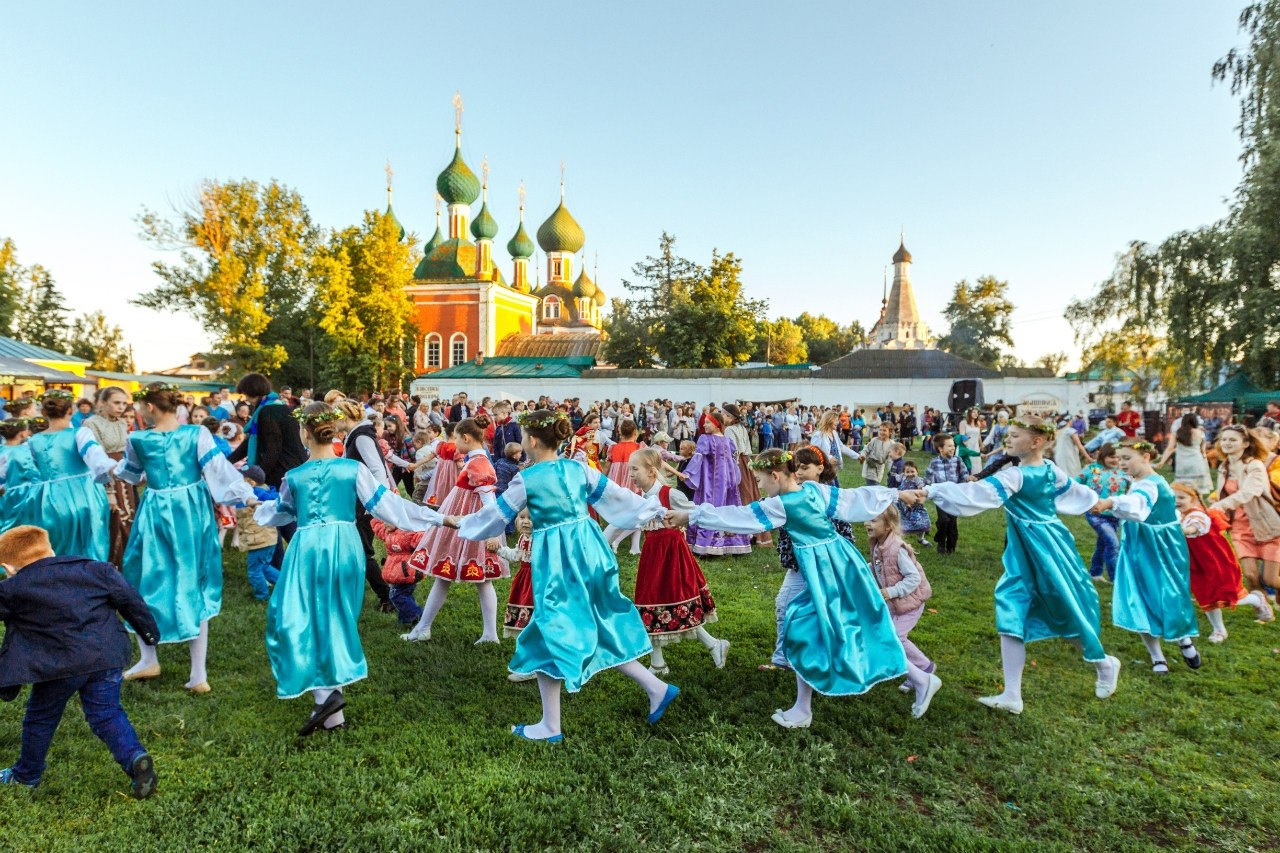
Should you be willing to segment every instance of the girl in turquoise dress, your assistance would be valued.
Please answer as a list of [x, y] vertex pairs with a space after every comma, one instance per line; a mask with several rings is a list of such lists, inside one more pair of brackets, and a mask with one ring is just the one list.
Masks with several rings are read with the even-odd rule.
[[1202, 662], [1193, 640], [1198, 631], [1190, 583], [1190, 559], [1173, 492], [1166, 481], [1153, 470], [1152, 461], [1156, 447], [1144, 441], [1125, 439], [1118, 450], [1121, 469], [1132, 479], [1128, 492], [1100, 502], [1100, 506], [1121, 520], [1119, 552], [1112, 603], [1113, 625], [1139, 634], [1150, 653], [1154, 674], [1167, 675], [1169, 671], [1160, 640], [1176, 642], [1187, 665], [1196, 670]]
[[24, 514], [27, 510], [26, 499], [30, 492], [30, 486], [40, 481], [30, 449], [23, 446], [31, 435], [27, 419], [11, 418], [0, 422], [0, 437], [5, 441], [0, 447], [0, 534], [18, 525], [30, 523]]
[[24, 523], [33, 524], [47, 530], [55, 554], [82, 556], [93, 560], [106, 561], [109, 554], [110, 537], [109, 528], [110, 510], [105, 491], [96, 485], [108, 482], [115, 462], [108, 457], [89, 429], [71, 427], [75, 398], [67, 390], [50, 389], [40, 399], [43, 416], [49, 421], [47, 429], [31, 437], [26, 444], [39, 482], [31, 485], [25, 500]]
[[[207, 675], [208, 620], [220, 613], [222, 601], [222, 553], [213, 504], [251, 501], [254, 491], [214, 444], [211, 433], [203, 427], [178, 423], [177, 408], [184, 398], [176, 386], [157, 381], [134, 395], [142, 414], [153, 428], [131, 433], [115, 473], [120, 480], [136, 485], [146, 483], [124, 552], [122, 574], [146, 602], [159, 628], [160, 643], [188, 642], [191, 667], [186, 689], [199, 695], [210, 692]], [[140, 660], [123, 675], [125, 680], [155, 679], [162, 673], [156, 647], [139, 640]]]
[[1007, 516], [1007, 536], [1003, 559], [1004, 572], [995, 588], [996, 626], [1000, 636], [1005, 685], [1003, 693], [978, 699], [985, 705], [1019, 715], [1023, 708], [1021, 684], [1025, 660], [1025, 643], [1053, 637], [1072, 640], [1096, 669], [1095, 695], [1101, 700], [1110, 697], [1116, 688], [1121, 661], [1104, 652], [1100, 639], [1100, 613], [1098, 596], [1070, 533], [1058, 517], [1058, 513], [1078, 515], [1095, 509], [1099, 497], [1085, 485], [1070, 480], [1063, 471], [1043, 458], [1044, 449], [1053, 439], [1053, 426], [1031, 417], [1011, 422], [1004, 440], [1005, 452], [1019, 460], [1018, 466], [1005, 468], [985, 480], [968, 483], [940, 483], [927, 486], [924, 491], [939, 508], [955, 516], [970, 516], [1003, 506]]
[[611, 482], [605, 475], [576, 460], [559, 458], [558, 447], [573, 434], [566, 414], [540, 409], [519, 418], [525, 432], [524, 447], [533, 464], [515, 476], [505, 492], [473, 515], [445, 519], [464, 538], [475, 541], [502, 535], [508, 523], [527, 505], [533, 528], [530, 560], [534, 603], [531, 620], [519, 635], [509, 669], [514, 675], [536, 674], [544, 713], [538, 724], [513, 726], [512, 734], [525, 739], [557, 743], [562, 741], [560, 702], [562, 686], [574, 694], [598, 672], [613, 668], [636, 681], [649, 697], [649, 724], [657, 723], [680, 690], [662, 681], [637, 660], [652, 651], [650, 638], [634, 605], [619, 589], [617, 560], [587, 507], [620, 529], [639, 529], [667, 513], [656, 498], [646, 499]]
[[357, 502], [374, 517], [401, 530], [423, 531], [442, 522], [435, 510], [407, 501], [377, 482], [366, 466], [355, 460], [335, 458], [333, 443], [343, 413], [322, 402], [314, 402], [295, 412], [311, 459], [285, 474], [278, 501], [263, 502], [255, 511], [254, 520], [264, 526], [280, 526], [296, 521], [299, 527], [287, 549], [267, 610], [266, 645], [279, 699], [292, 699], [311, 691], [316, 705], [299, 733], [306, 736], [322, 727], [328, 731], [345, 725], [343, 687], [367, 677], [367, 664], [358, 633], [358, 619], [364, 601], [365, 563], [363, 544], [355, 523]]
[[761, 455], [751, 464], [764, 499], [745, 507], [716, 507], [705, 503], [687, 513], [669, 513], [668, 524], [695, 523], [701, 528], [753, 534], [784, 527], [792, 540], [796, 561], [805, 586], [788, 604], [782, 629], [785, 654], [797, 677], [797, 700], [791, 709], [775, 711], [771, 719], [783, 728], [806, 728], [811, 724], [813, 692], [835, 696], [863, 694], [878, 683], [906, 675], [915, 692], [912, 716], [923, 717], [942, 681], [909, 663], [896, 633], [887, 605], [862, 554], [831, 524], [833, 519], [854, 522], [875, 519], [897, 500], [917, 504], [922, 495], [878, 486], [844, 489], [796, 480], [796, 463], [791, 453], [772, 448]]

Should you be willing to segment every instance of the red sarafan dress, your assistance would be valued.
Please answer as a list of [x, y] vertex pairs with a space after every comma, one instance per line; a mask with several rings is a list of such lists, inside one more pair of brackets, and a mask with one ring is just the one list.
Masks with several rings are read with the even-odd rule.
[[640, 449], [643, 445], [633, 441], [623, 441], [610, 446], [608, 452], [609, 468], [607, 474], [608, 478], [617, 485], [639, 494], [640, 490], [632, 482], [629, 465], [629, 461], [633, 453]]
[[[471, 541], [459, 537], [456, 530], [442, 526], [432, 528], [423, 535], [411, 559], [414, 568], [426, 575], [446, 580], [479, 583], [509, 576], [508, 564], [501, 556], [487, 552], [483, 541]], [[450, 516], [466, 516], [478, 511], [482, 507], [481, 492], [493, 493], [496, 485], [496, 472], [483, 450], [475, 450], [468, 455], [455, 483], [439, 510], [440, 514]], [[442, 472], [437, 468], [436, 477], [440, 477]]]
[[[1202, 609], [1208, 610], [1223, 607], [1235, 607], [1237, 602], [1247, 594], [1242, 584], [1241, 568], [1230, 543], [1223, 533], [1230, 527], [1220, 512], [1209, 512], [1199, 509], [1194, 509], [1181, 516], [1190, 557], [1190, 586], [1193, 596]], [[1186, 528], [1201, 531], [1193, 535]]]
[[500, 549], [500, 553], [509, 561], [519, 562], [519, 567], [512, 581], [503, 624], [503, 636], [508, 638], [517, 637], [532, 618], [534, 604], [531, 571], [531, 535], [523, 534], [519, 537], [515, 549]]
[[[676, 528], [659, 528], [644, 531], [642, 549], [638, 565], [634, 602], [652, 642], [660, 646], [679, 641], [700, 627], [717, 620], [715, 605], [704, 574], [689, 547], [683, 530]], [[694, 506], [682, 493], [659, 483], [648, 494], [657, 493], [662, 506], [668, 509], [687, 510]]]
[[439, 509], [455, 486], [458, 476], [458, 467], [456, 461], [456, 445], [452, 442], [441, 441], [436, 450], [437, 461], [430, 490], [426, 499], [427, 505]]

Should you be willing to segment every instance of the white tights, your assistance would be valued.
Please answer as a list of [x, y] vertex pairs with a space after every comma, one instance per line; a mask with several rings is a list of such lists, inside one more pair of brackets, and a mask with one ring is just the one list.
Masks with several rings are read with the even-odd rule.
[[[1025, 642], [1019, 638], [1001, 635], [1001, 650], [1004, 679], [1004, 689], [999, 697], [1012, 702], [1022, 703], [1022, 678], [1026, 660]], [[1104, 656], [1104, 660], [1091, 662], [1095, 667], [1099, 679], [1112, 677], [1111, 664]], [[1071, 643], [1083, 652], [1082, 644], [1077, 640], [1072, 639]]]
[[[789, 709], [781, 713], [784, 718], [790, 720], [804, 720], [812, 716], [812, 702], [814, 691], [797, 673], [796, 679], [797, 687], [797, 695], [795, 704]], [[907, 680], [915, 690], [917, 702], [923, 700], [927, 692], [931, 677], [908, 660], [907, 665]]]
[[[321, 705], [335, 692], [340, 692], [340, 690], [328, 689], [313, 689], [314, 702], [317, 707]], [[324, 724], [324, 729], [330, 729], [343, 724], [346, 720], [343, 711], [339, 711], [327, 719]]]
[[[499, 642], [497, 631], [497, 595], [492, 581], [485, 581], [478, 585], [478, 594], [482, 620], [482, 634], [478, 643]], [[448, 596], [451, 582], [441, 578], [435, 578], [423, 607], [422, 614], [412, 633], [422, 633], [429, 630]]]
[[[694, 632], [699, 641], [709, 650], [715, 648], [720, 641], [708, 633], [704, 626], [699, 626]], [[666, 666], [661, 646], [655, 644], [650, 656], [650, 666], [660, 669]]]
[[[537, 679], [542, 705], [543, 715], [539, 723], [526, 726], [524, 730], [526, 736], [533, 739], [545, 739], [561, 733], [561, 689], [563, 681], [538, 672]], [[636, 661], [632, 661], [613, 667], [619, 672], [634, 680], [645, 692], [649, 700], [649, 713], [655, 711], [667, 693], [667, 684], [649, 672], [645, 666]]]
[[[185, 687], [192, 688], [207, 681], [208, 620], [200, 622], [200, 634], [188, 642], [191, 664], [190, 678]], [[141, 671], [159, 665], [157, 646], [147, 644], [138, 637], [140, 660], [128, 672]]]

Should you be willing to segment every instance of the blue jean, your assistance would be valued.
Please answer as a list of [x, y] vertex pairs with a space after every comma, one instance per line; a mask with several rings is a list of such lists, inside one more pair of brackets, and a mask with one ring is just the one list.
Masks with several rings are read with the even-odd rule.
[[1119, 545], [1118, 522], [1114, 517], [1086, 512], [1085, 518], [1097, 534], [1097, 541], [1091, 562], [1090, 571], [1091, 577], [1102, 577], [1104, 569], [1108, 580], [1114, 580]]
[[397, 612], [398, 620], [402, 625], [415, 625], [422, 615], [422, 608], [417, 605], [414, 596], [416, 584], [391, 584], [389, 597]]
[[771, 661], [775, 666], [789, 666], [783, 646], [783, 626], [787, 609], [790, 603], [799, 593], [808, 587], [800, 571], [786, 570], [783, 582], [775, 599], [776, 631], [776, 642]]
[[247, 576], [256, 599], [264, 600], [269, 597], [268, 584], [273, 585], [278, 581], [279, 571], [273, 564], [273, 559], [276, 549], [275, 544], [247, 552]]
[[23, 784], [34, 785], [40, 782], [46, 766], [46, 757], [66, 704], [73, 695], [79, 694], [85, 718], [92, 732], [107, 745], [117, 763], [128, 773], [137, 758], [146, 753], [120, 702], [122, 671], [117, 668], [34, 684], [27, 703], [21, 737], [20, 759], [12, 767], [14, 777]]

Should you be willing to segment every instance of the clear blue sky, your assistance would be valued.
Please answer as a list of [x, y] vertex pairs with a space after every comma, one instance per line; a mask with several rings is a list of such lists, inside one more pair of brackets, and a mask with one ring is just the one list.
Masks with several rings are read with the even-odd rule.
[[1210, 64], [1236, 43], [1239, 2], [1007, 3], [490, 3], [477, 6], [433, 3], [25, 3], [9, 7], [0, 35], [3, 129], [0, 138], [0, 234], [16, 240], [22, 261], [48, 266], [77, 312], [101, 308], [127, 331], [142, 369], [171, 367], [207, 344], [196, 322], [127, 306], [129, 297], [153, 285], [154, 251], [138, 239], [134, 218], [143, 206], [164, 209], [206, 177], [279, 179], [300, 190], [317, 222], [338, 227], [385, 203], [382, 166], [389, 157], [396, 172], [395, 208], [406, 227], [426, 237], [434, 227], [434, 178], [452, 154], [452, 93], [465, 97], [464, 154], [477, 172], [483, 155], [491, 162], [491, 201], [503, 246], [515, 227], [517, 183], [526, 180], [531, 231], [555, 206], [560, 160], [568, 164], [568, 204], [586, 232], [588, 259], [598, 252], [601, 284], [612, 297], [633, 263], [653, 251], [663, 229], [675, 234], [683, 254], [704, 261], [714, 247], [741, 256], [750, 294], [770, 299], [774, 316], [807, 310], [870, 325], [878, 313], [882, 275], [904, 226], [921, 310], [934, 331], [944, 331], [940, 312], [955, 281], [991, 273], [1011, 283], [1017, 350], [1026, 359], [1074, 346], [1061, 309], [1107, 275], [1129, 239], [1153, 239], [1218, 219], [1239, 176], [1234, 99], [1210, 80]]

